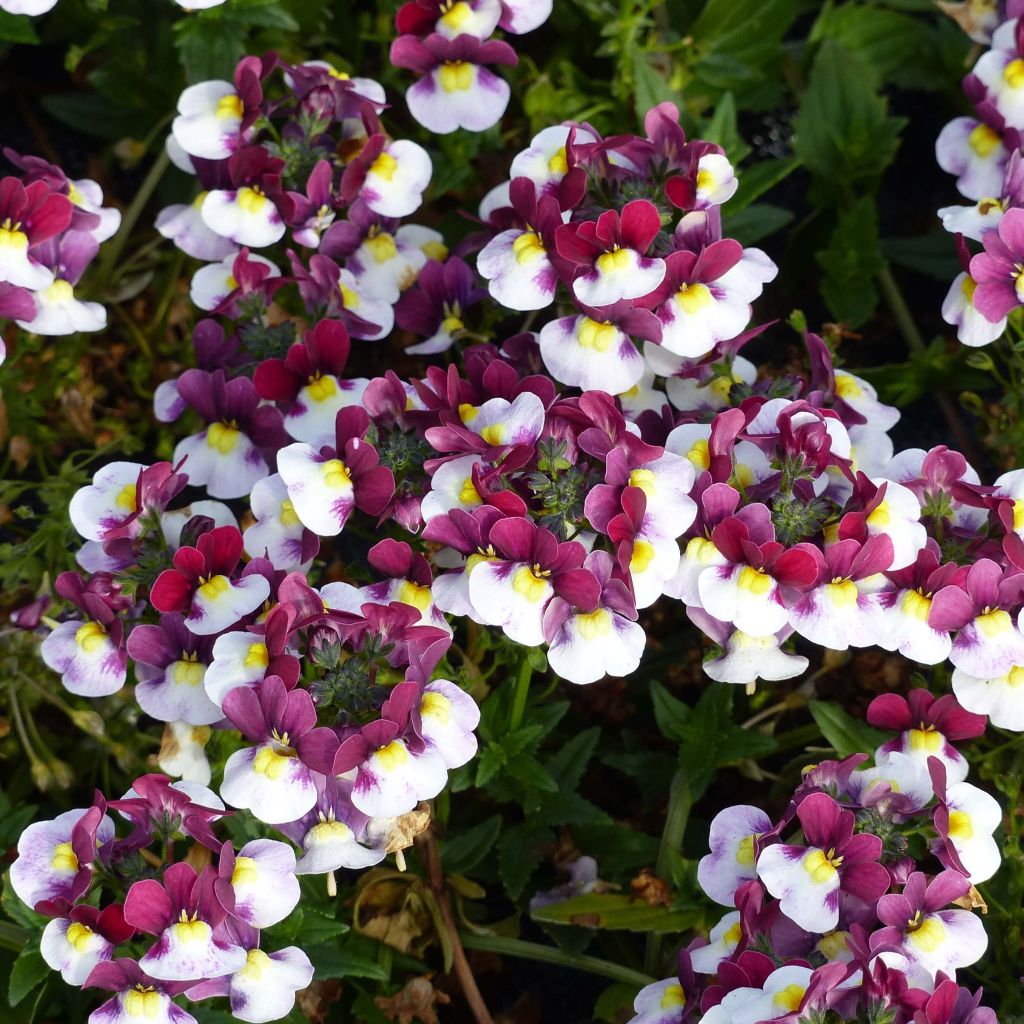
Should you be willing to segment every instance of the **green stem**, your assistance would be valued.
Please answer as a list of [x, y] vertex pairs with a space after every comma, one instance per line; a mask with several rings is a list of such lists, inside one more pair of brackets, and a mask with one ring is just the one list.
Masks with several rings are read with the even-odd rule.
[[887, 264], [878, 274], [878, 281], [887, 303], [900, 331], [911, 350], [915, 352], [922, 352], [925, 348], [925, 344], [902, 294]]
[[524, 940], [463, 932], [459, 935], [465, 948], [505, 955], [563, 966], [598, 975], [639, 988], [652, 984], [656, 978], [635, 970], [591, 956], [572, 954], [556, 947]]
[[527, 653], [521, 665], [516, 681], [509, 723], [509, 731], [515, 731], [521, 725], [525, 710], [533, 670]]
[[162, 149], [151, 167], [124, 215], [118, 231], [110, 241], [101, 259], [98, 276], [101, 289], [106, 286], [132, 231], [142, 212], [170, 164], [170, 160], [166, 149]]
[[[658, 878], [664, 879], [671, 874], [671, 858], [674, 853], [679, 853], [693, 800], [689, 785], [682, 772], [678, 771], [674, 774], [670, 785], [669, 804], [656, 862], [655, 873]], [[658, 933], [649, 932], [646, 940], [644, 967], [647, 972], [655, 974], [658, 970], [661, 953], [662, 936]]]
[[28, 932], [24, 929], [15, 925], [0, 921], [0, 947], [17, 952], [21, 952], [27, 944], [29, 937]]

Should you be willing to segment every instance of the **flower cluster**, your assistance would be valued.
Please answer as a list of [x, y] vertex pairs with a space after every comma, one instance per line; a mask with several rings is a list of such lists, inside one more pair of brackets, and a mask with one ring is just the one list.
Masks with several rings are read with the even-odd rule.
[[[954, 118], [942, 131], [935, 147], [941, 168], [957, 176], [957, 188], [970, 205], [949, 206], [938, 211], [944, 228], [955, 235], [962, 269], [949, 290], [941, 311], [945, 321], [956, 328], [959, 341], [973, 347], [988, 345], [1004, 333], [1008, 315], [1024, 303], [1024, 280], [1021, 269], [1024, 258], [1024, 171], [1021, 133], [1024, 128], [1024, 26], [1019, 21], [1024, 5], [1014, 0], [990, 12], [991, 23], [982, 40], [990, 45], [964, 80], [964, 90], [975, 109], [975, 116]], [[968, 240], [980, 244], [982, 251], [972, 254]]]
[[[290, 1013], [296, 992], [310, 984], [314, 970], [304, 951], [292, 946], [269, 952], [261, 947], [261, 931], [283, 921], [297, 905], [300, 895], [295, 854], [287, 844], [269, 839], [253, 840], [236, 851], [231, 842], [218, 840], [212, 826], [228, 812], [215, 794], [198, 784], [148, 774], [137, 779], [122, 799], [108, 801], [97, 792], [93, 805], [30, 825], [21, 836], [10, 874], [13, 890], [24, 903], [49, 919], [39, 945], [44, 961], [70, 985], [106, 990], [111, 996], [88, 1016], [89, 1024], [120, 1024], [141, 1019], [154, 1024], [195, 1024], [195, 1018], [171, 1000], [182, 994], [190, 1000], [227, 996], [234, 1018], [254, 1024], [278, 1019]], [[175, 846], [184, 842], [204, 854], [194, 859], [207, 865], [196, 871], [189, 859], [174, 861]], [[131, 830], [118, 836], [118, 820]]]
[[392, 65], [414, 71], [419, 77], [405, 94], [412, 117], [435, 134], [447, 134], [460, 129], [479, 132], [496, 125], [504, 113], [510, 98], [510, 86], [489, 68], [496, 65], [515, 65], [519, 59], [509, 43], [491, 38], [497, 27], [514, 35], [532, 31], [549, 19], [554, 0], [411, 0], [400, 8], [395, 18], [399, 36], [392, 43], [390, 57]]
[[989, 942], [980, 917], [972, 911], [981, 904], [973, 885], [991, 877], [1000, 861], [992, 833], [1002, 819], [997, 801], [967, 781], [967, 762], [952, 742], [980, 735], [985, 720], [966, 712], [948, 695], [937, 700], [925, 690], [914, 690], [906, 699], [890, 694], [874, 700], [868, 720], [897, 734], [875, 751], [871, 768], [865, 753], [807, 768], [781, 819], [774, 821], [757, 806], [737, 805], [721, 811], [710, 824], [710, 852], [698, 864], [698, 880], [710, 899], [730, 909], [712, 929], [708, 940], [698, 939], [680, 953], [680, 975], [646, 987], [637, 996], [633, 1024], [673, 1024], [694, 1019], [717, 1024], [754, 1024], [759, 1021], [889, 1021], [895, 1024], [995, 1024], [995, 1013], [980, 1006], [981, 992], [974, 994], [956, 984], [956, 971], [980, 960]]
[[[113, 235], [121, 224], [118, 210], [104, 207], [101, 186], [89, 179], [72, 180], [58, 167], [41, 158], [21, 155], [10, 149], [3, 150], [6, 158], [20, 170], [20, 176], [8, 175], [0, 180], [0, 318], [14, 319], [26, 331], [42, 335], [55, 336], [103, 329], [107, 323], [106, 310], [98, 303], [78, 300], [74, 290], [102, 243]], [[4, 355], [0, 341], [0, 362]]]
[[[206, 81], [183, 91], [166, 146], [178, 167], [197, 176], [201, 190], [191, 203], [166, 207], [157, 218], [157, 229], [188, 255], [209, 262], [192, 276], [191, 297], [199, 308], [259, 322], [282, 286], [296, 282], [307, 309], [326, 308], [343, 322], [353, 338], [380, 339], [394, 327], [394, 304], [431, 255], [445, 255], [440, 235], [434, 230], [398, 222], [419, 208], [433, 169], [427, 152], [416, 143], [387, 136], [378, 116], [385, 106], [383, 88], [371, 79], [354, 78], [319, 60], [291, 66], [269, 53], [264, 58], [246, 57], [238, 64], [232, 81]], [[275, 333], [252, 325], [249, 346], [278, 349], [288, 323]], [[278, 263], [249, 251], [281, 244], [292, 275], [283, 278]]]

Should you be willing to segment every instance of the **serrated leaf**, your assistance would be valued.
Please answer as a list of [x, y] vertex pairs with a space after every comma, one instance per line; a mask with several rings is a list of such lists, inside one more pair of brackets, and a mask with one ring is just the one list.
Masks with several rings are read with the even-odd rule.
[[749, 167], [741, 170], [738, 175], [738, 187], [735, 194], [724, 208], [724, 212], [733, 215], [743, 210], [773, 188], [802, 165], [798, 157], [781, 157], [765, 160], [761, 160]]
[[638, 120], [642, 120], [645, 114], [660, 103], [667, 101], [678, 104], [679, 97], [661, 74], [651, 63], [650, 54], [637, 49], [633, 55], [633, 73], [635, 93], [635, 109]]
[[558, 791], [558, 785], [540, 762], [531, 755], [522, 753], [508, 763], [508, 773], [528, 789], [552, 793]]
[[499, 839], [499, 872], [508, 895], [513, 899], [518, 899], [534, 871], [543, 859], [546, 848], [554, 842], [554, 834], [550, 828], [525, 823], [508, 828]]
[[575, 735], [558, 750], [545, 764], [548, 773], [557, 783], [562, 791], [571, 791], [576, 789], [600, 738], [600, 727], [593, 727]]
[[873, 197], [865, 194], [838, 220], [828, 247], [816, 255], [825, 272], [822, 288], [823, 295], [834, 317], [855, 327], [865, 322], [873, 312], [877, 303], [878, 295], [874, 282], [877, 275], [885, 266], [878, 235], [878, 216]]
[[794, 126], [794, 152], [821, 182], [823, 187], [841, 195], [844, 186], [872, 186], [895, 157], [905, 119], [888, 116], [886, 100], [876, 93], [876, 79], [860, 58], [831, 40], [826, 40], [819, 48]]
[[702, 911], [697, 908], [675, 909], [649, 905], [628, 895], [591, 893], [546, 905], [530, 912], [535, 921], [608, 930], [625, 930], [635, 932], [677, 932], [689, 929], [702, 918]]
[[388, 977], [388, 970], [375, 960], [351, 953], [335, 945], [321, 944], [306, 949], [314, 966], [314, 977], [318, 980], [352, 977], [364, 978], [384, 982]]
[[22, 951], [14, 962], [11, 971], [8, 990], [8, 1002], [11, 1007], [15, 1006], [46, 979], [51, 972], [51, 968], [46, 963], [36, 948], [29, 948]]
[[506, 762], [505, 754], [501, 747], [496, 744], [488, 744], [477, 759], [476, 780], [476, 786], [484, 786], [495, 777]]
[[331, 915], [315, 907], [305, 906], [302, 911], [303, 915], [301, 934], [302, 941], [306, 944], [313, 945], [326, 942], [350, 931], [350, 926], [344, 922], [337, 920]]
[[537, 823], [555, 826], [572, 825], [589, 825], [610, 824], [612, 819], [604, 810], [576, 793], [560, 793], [542, 796], [538, 807], [529, 809], [530, 820]]
[[734, 166], [740, 163], [751, 150], [740, 136], [737, 125], [737, 115], [735, 99], [731, 91], [727, 91], [720, 99], [702, 134], [706, 141], [717, 143], [722, 146], [729, 160]]
[[444, 842], [442, 852], [442, 860], [446, 871], [452, 873], [467, 873], [477, 866], [490, 852], [498, 838], [502, 827], [502, 819], [500, 815], [495, 815], [476, 826]]
[[825, 738], [841, 758], [856, 753], [872, 754], [875, 749], [886, 740], [886, 735], [865, 722], [852, 716], [835, 703], [813, 700], [809, 702], [809, 710]]

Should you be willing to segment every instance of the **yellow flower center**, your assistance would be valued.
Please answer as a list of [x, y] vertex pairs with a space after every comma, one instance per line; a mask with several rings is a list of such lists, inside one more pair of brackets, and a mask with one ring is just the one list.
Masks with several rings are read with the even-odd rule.
[[280, 522], [287, 527], [293, 527], [300, 524], [300, 520], [294, 509], [294, 505], [290, 499], [284, 499], [281, 504], [279, 515]]
[[122, 998], [122, 1008], [130, 1018], [157, 1019], [162, 1015], [163, 1005], [161, 994], [149, 987], [138, 986], [125, 993]]
[[307, 834], [304, 845], [324, 844], [335, 842], [344, 842], [350, 837], [351, 831], [345, 823], [335, 820], [325, 820], [315, 825]]
[[[973, 152], [979, 157], [984, 159], [990, 156], [1001, 143], [1000, 135], [985, 123], [979, 123], [970, 133], [968, 137], [968, 143]], [[1011, 63], [1021, 64], [1019, 60]]]
[[244, 185], [236, 194], [236, 201], [238, 205], [246, 214], [253, 215], [259, 214], [269, 202], [267, 198], [259, 188]]
[[635, 540], [630, 563], [630, 571], [633, 573], [642, 573], [646, 571], [655, 557], [655, 549], [649, 542], [642, 540]]
[[515, 237], [512, 246], [513, 254], [519, 264], [526, 264], [534, 261], [547, 254], [546, 250], [539, 235], [535, 231], [528, 230]]
[[686, 1001], [684, 991], [678, 982], [672, 982], [664, 991], [661, 998], [660, 1005], [660, 1009], [671, 1009], [684, 1006]]
[[940, 751], [943, 745], [943, 735], [931, 727], [927, 728], [915, 729], [909, 731], [909, 741], [911, 749], [921, 751], [927, 751], [933, 753]]
[[395, 258], [398, 253], [397, 246], [394, 238], [390, 233], [382, 231], [366, 239], [365, 244], [376, 262], [385, 263]]
[[73, 299], [74, 295], [73, 287], [68, 281], [61, 279], [57, 279], [42, 292], [46, 300], [54, 304], [59, 304], [66, 303]]
[[522, 565], [515, 573], [513, 577], [512, 587], [515, 593], [530, 603], [535, 604], [544, 600], [550, 590], [550, 585], [546, 578], [538, 571]]
[[774, 1004], [788, 1012], [794, 1012], [798, 1010], [806, 992], [805, 988], [799, 984], [793, 983], [778, 992], [774, 995]]
[[390, 154], [386, 151], [382, 151], [373, 162], [369, 169], [368, 173], [378, 176], [386, 181], [390, 182], [394, 177], [398, 167], [398, 161]]
[[330, 459], [319, 468], [324, 486], [335, 490], [350, 489], [352, 485], [351, 478], [344, 463], [338, 459]]
[[835, 375], [835, 390], [837, 395], [845, 400], [856, 399], [863, 396], [863, 390], [854, 378], [848, 374], [837, 372]]
[[450, 335], [453, 335], [460, 331], [464, 330], [465, 326], [461, 318], [455, 315], [449, 315], [444, 318], [441, 324], [442, 331]]
[[56, 844], [51, 855], [50, 866], [57, 872], [68, 874], [76, 874], [80, 865], [70, 842]]
[[438, 78], [443, 90], [449, 93], [469, 90], [473, 86], [475, 78], [474, 66], [467, 62], [459, 61], [457, 62], [445, 62], [439, 69]]
[[951, 837], [963, 841], [967, 841], [974, 837], [974, 831], [972, 819], [970, 814], [961, 810], [956, 810], [949, 813], [949, 825], [948, 830]]
[[208, 427], [206, 440], [207, 446], [214, 449], [223, 455], [227, 455], [234, 450], [241, 436], [241, 432], [231, 423], [215, 422]]
[[756, 834], [752, 833], [742, 838], [738, 844], [735, 856], [736, 861], [741, 865], [748, 868], [753, 866], [755, 861], [755, 846]]
[[484, 427], [480, 432], [481, 438], [490, 445], [499, 446], [505, 443], [506, 429], [506, 425], [500, 422], [497, 422]]
[[0, 249], [13, 249], [27, 252], [28, 246], [28, 236], [20, 230], [20, 224], [13, 224], [7, 218], [0, 227]]
[[268, 744], [260, 748], [253, 762], [253, 772], [264, 776], [271, 781], [275, 781], [280, 778], [285, 771], [290, 760], [296, 756], [294, 750], [286, 746], [276, 746]]
[[827, 854], [818, 848], [813, 848], [803, 857], [802, 866], [814, 884], [821, 885], [829, 883], [837, 873], [837, 867], [841, 865], [842, 858], [836, 857], [833, 850]]
[[325, 375], [314, 378], [306, 387], [306, 391], [310, 398], [317, 403], [321, 403], [334, 397], [338, 392], [337, 380], [332, 375]]
[[932, 601], [931, 597], [925, 595], [919, 590], [910, 590], [904, 596], [901, 603], [902, 612], [907, 615], [922, 621], [926, 621], [930, 612]]
[[657, 492], [655, 472], [647, 469], [638, 468], [631, 471], [629, 478], [629, 486], [641, 489], [648, 499], [653, 498]]
[[930, 915], [924, 919], [919, 911], [906, 927], [910, 940], [924, 952], [929, 953], [934, 952], [944, 943], [946, 935], [946, 927], [938, 917]]
[[358, 294], [352, 289], [342, 282], [339, 282], [339, 291], [343, 307], [349, 309], [356, 309], [360, 304], [360, 300]]
[[831, 961], [836, 959], [848, 948], [847, 933], [837, 930], [824, 935], [817, 944], [817, 948], [827, 960]]
[[603, 274], [608, 274], [620, 271], [628, 271], [632, 265], [632, 255], [630, 250], [617, 247], [612, 250], [601, 254], [597, 259], [595, 264], [599, 272]]
[[618, 329], [610, 323], [594, 321], [588, 317], [584, 317], [577, 331], [577, 337], [581, 347], [603, 353], [608, 351], [614, 343], [618, 335]]
[[463, 482], [459, 494], [459, 502], [464, 505], [476, 506], [482, 504], [483, 500], [477, 491], [473, 483], [472, 477], [467, 477]]
[[562, 146], [548, 159], [548, 168], [551, 173], [558, 176], [563, 176], [568, 173], [568, 165], [566, 147]]
[[272, 961], [267, 954], [258, 948], [248, 950], [246, 963], [238, 972], [240, 976], [252, 981], [259, 981]]
[[407, 580], [402, 582], [398, 589], [395, 599], [399, 602], [409, 605], [415, 608], [422, 614], [430, 607], [432, 596], [430, 587], [420, 585]]
[[995, 637], [1004, 634], [1012, 629], [1012, 619], [1006, 611], [1001, 609], [995, 609], [985, 612], [977, 617], [976, 621], [982, 633], [987, 637]]
[[686, 455], [688, 459], [698, 471], [704, 471], [710, 469], [710, 464], [709, 443], [707, 439], [700, 439], [695, 442]]
[[205, 666], [197, 661], [197, 655], [185, 655], [182, 659], [175, 662], [172, 675], [173, 680], [176, 685], [195, 687], [203, 683], [205, 672]]
[[136, 506], [137, 494], [137, 487], [135, 483], [127, 483], [121, 490], [115, 499], [114, 503], [115, 507], [128, 511], [134, 511]]
[[610, 635], [612, 628], [612, 620], [611, 615], [605, 608], [598, 608], [591, 612], [577, 615], [576, 621], [579, 634], [585, 641], [591, 641]]
[[736, 922], [725, 932], [722, 938], [724, 943], [730, 946], [734, 947], [738, 944], [742, 937], [742, 927], [740, 923]]
[[265, 669], [269, 664], [269, 652], [264, 642], [257, 642], [250, 645], [247, 652], [243, 663], [245, 668], [250, 669], [258, 668]]
[[94, 620], [85, 623], [76, 630], [75, 639], [77, 646], [87, 654], [91, 654], [105, 647], [107, 640], [107, 633], [103, 626]]
[[452, 4], [439, 20], [447, 27], [456, 31], [462, 27], [472, 16], [472, 9], [468, 3], [463, 0], [458, 0]]
[[1014, 666], [1006, 676], [1005, 681], [1008, 685], [1014, 688], [1024, 686], [1024, 667]]
[[237, 94], [233, 93], [223, 96], [218, 102], [215, 115], [218, 119], [223, 119], [234, 118], [241, 119], [244, 112], [244, 103]]
[[257, 862], [252, 858], [239, 855], [236, 859], [231, 881], [233, 886], [248, 885], [255, 884], [259, 879], [259, 872]]
[[400, 740], [396, 739], [378, 749], [375, 756], [378, 762], [385, 772], [392, 772], [405, 765], [409, 758], [408, 750]]
[[72, 922], [68, 927], [66, 933], [66, 938], [68, 942], [77, 952], [82, 953], [87, 951], [94, 933], [89, 927], [78, 922]]
[[230, 588], [230, 582], [226, 576], [218, 574], [205, 581], [201, 582], [197, 592], [205, 599], [211, 601], [215, 601], [221, 598]]
[[1004, 69], [1003, 74], [1004, 81], [1013, 89], [1019, 89], [1024, 87], [1024, 60], [1018, 58], [1009, 62]]
[[773, 581], [763, 570], [744, 565], [738, 577], [737, 584], [740, 589], [761, 597], [770, 591]]
[[827, 584], [828, 597], [832, 605], [839, 608], [846, 608], [855, 604], [859, 595], [856, 585], [852, 580], [838, 580]]
[[448, 725], [451, 716], [452, 702], [444, 695], [435, 691], [426, 691], [421, 699], [420, 710], [421, 717], [434, 719], [441, 725]]
[[687, 315], [695, 314], [712, 304], [713, 298], [711, 291], [704, 283], [698, 283], [683, 284], [677, 292], [675, 297], [678, 304]]
[[184, 910], [182, 913], [182, 919], [171, 927], [176, 942], [180, 944], [203, 943], [209, 941], [211, 930], [206, 922], [193, 918], [189, 918]]
[[892, 519], [890, 506], [888, 502], [884, 500], [867, 516], [867, 523], [871, 526], [882, 529], [889, 525]]

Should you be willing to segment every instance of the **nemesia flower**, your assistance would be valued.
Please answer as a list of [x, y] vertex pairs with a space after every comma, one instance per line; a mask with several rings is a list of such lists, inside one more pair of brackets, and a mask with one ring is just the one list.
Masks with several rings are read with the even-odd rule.
[[98, 964], [89, 975], [83, 987], [104, 989], [116, 993], [90, 1014], [88, 1024], [132, 1024], [141, 1019], [154, 1024], [196, 1024], [195, 1018], [172, 1001], [172, 997], [180, 993], [186, 987], [180, 983], [160, 981], [147, 974], [135, 960], [120, 957], [108, 962]]
[[295, 570], [306, 571], [320, 547], [315, 535], [303, 526], [288, 495], [287, 487], [280, 475], [276, 473], [257, 482], [250, 495], [250, 509], [255, 520], [243, 533], [245, 551], [251, 557], [266, 557], [276, 569], [286, 571]]
[[711, 822], [709, 836], [710, 853], [701, 858], [698, 864], [697, 877], [702, 888], [716, 903], [733, 908], [736, 890], [743, 882], [757, 877], [755, 866], [755, 844], [762, 834], [770, 832], [774, 826], [766, 814], [758, 808], [747, 805], [735, 805], [720, 811]]
[[0, 261], [0, 281], [35, 291], [49, 287], [54, 281], [54, 274], [31, 253], [33, 249], [62, 232], [70, 225], [73, 213], [73, 205], [67, 197], [51, 191], [45, 182], [37, 180], [24, 187], [17, 178], [9, 176], [0, 180]]
[[162, 981], [177, 982], [206, 977], [214, 977], [240, 969], [245, 964], [245, 950], [217, 934], [216, 930], [229, 913], [215, 893], [216, 871], [208, 866], [200, 875], [187, 863], [175, 863], [164, 869], [163, 880], [145, 879], [134, 883], [127, 893], [124, 910], [125, 920], [139, 931], [155, 936], [157, 940], [139, 961], [139, 967], [151, 977]]
[[221, 795], [228, 804], [250, 810], [259, 820], [272, 824], [290, 821], [312, 808], [318, 799], [312, 771], [303, 759], [303, 753], [320, 749], [321, 731], [316, 729], [316, 710], [307, 690], [288, 691], [280, 677], [272, 676], [263, 680], [256, 691], [245, 686], [232, 688], [223, 699], [225, 714], [246, 738], [257, 745], [245, 747], [231, 755], [225, 765]]
[[79, 987], [83, 985], [96, 965], [112, 959], [115, 948], [133, 935], [134, 929], [125, 923], [121, 906], [113, 903], [102, 910], [80, 903], [68, 911], [68, 916], [55, 918], [48, 923], [40, 939], [40, 953], [50, 968], [59, 971], [67, 984]]
[[381, 217], [400, 218], [414, 213], [422, 203], [422, 195], [431, 181], [432, 165], [428, 152], [410, 140], [387, 140], [384, 136], [374, 135], [367, 143], [358, 157], [346, 167], [341, 187], [343, 197], [347, 197], [357, 187], [360, 201]]
[[18, 842], [18, 856], [10, 868], [10, 882], [15, 893], [21, 901], [31, 908], [44, 901], [65, 900], [72, 904], [88, 889], [92, 874], [92, 864], [97, 852], [114, 838], [114, 825], [100, 807], [66, 811], [50, 821], [38, 821], [31, 824], [22, 832]]
[[157, 610], [164, 612], [180, 612], [184, 614], [184, 623], [196, 636], [209, 636], [221, 632], [258, 608], [269, 596], [270, 586], [266, 578], [257, 573], [231, 578], [242, 554], [243, 542], [240, 532], [235, 527], [218, 527], [198, 539], [197, 547], [183, 547], [174, 553], [173, 567], [162, 572], [151, 589], [150, 601]]
[[947, 786], [943, 776], [943, 771], [932, 761], [929, 766], [939, 803], [933, 819], [939, 838], [933, 845], [933, 850], [944, 864], [960, 871], [971, 884], [987, 881], [995, 874], [1001, 863], [1001, 854], [992, 834], [1002, 823], [1002, 809], [991, 795], [963, 780]]
[[318, 451], [307, 444], [295, 443], [278, 452], [278, 470], [286, 486], [295, 513], [303, 524], [319, 536], [334, 536], [341, 532], [355, 507], [372, 515], [381, 513], [394, 492], [394, 479], [389, 469], [379, 465], [378, 453], [364, 438], [370, 422], [367, 413], [360, 407], [347, 407], [339, 411], [336, 418], [335, 446], [323, 445]]
[[878, 861], [882, 851], [882, 842], [877, 836], [864, 833], [854, 834], [854, 817], [852, 812], [844, 810], [826, 793], [812, 793], [801, 801], [796, 810], [808, 846], [776, 844], [766, 847], [756, 859], [756, 873], [770, 893], [780, 899], [783, 912], [801, 927], [814, 932], [827, 932], [835, 928], [839, 920], [840, 898], [844, 892], [864, 900], [875, 900], [889, 888], [890, 874]]
[[936, 143], [936, 155], [940, 168], [957, 176], [957, 188], [966, 199], [979, 200], [999, 193], [1009, 153], [999, 133], [985, 122], [970, 117], [958, 117], [944, 127]]
[[1016, 208], [1007, 211], [996, 230], [986, 232], [983, 241], [985, 251], [973, 257], [970, 263], [970, 277], [977, 284], [970, 301], [990, 323], [997, 324], [1013, 309], [1024, 303], [1024, 210]]
[[280, 278], [281, 273], [278, 267], [269, 260], [259, 254], [245, 254], [244, 264], [239, 264], [240, 254], [232, 247], [232, 254], [227, 256], [219, 262], [209, 264], [196, 271], [192, 278], [190, 288], [190, 300], [199, 308], [206, 311], [218, 310], [221, 306], [229, 301], [239, 288], [239, 282], [235, 275], [240, 265], [248, 265], [251, 275], [262, 275], [263, 280]]
[[621, 213], [613, 210], [606, 211], [595, 221], [561, 225], [556, 229], [555, 238], [558, 255], [578, 267], [572, 283], [573, 293], [578, 300], [592, 307], [606, 306], [622, 300], [639, 298], [648, 295], [660, 285], [666, 274], [666, 262], [659, 257], [645, 256], [661, 226], [660, 217], [655, 206], [646, 200], [635, 200], [623, 206]]
[[499, 121], [509, 101], [510, 91], [508, 84], [485, 65], [496, 64], [515, 65], [519, 58], [508, 44], [493, 39], [483, 42], [465, 33], [451, 40], [436, 32], [422, 39], [406, 34], [392, 42], [390, 57], [391, 65], [413, 70], [421, 76], [405, 93], [412, 116], [427, 129], [438, 134], [447, 134], [461, 128], [471, 131], [484, 131]]
[[228, 842], [222, 847], [218, 867], [221, 877], [229, 882], [234, 894], [233, 916], [256, 929], [268, 928], [284, 920], [298, 904], [300, 896], [299, 884], [295, 877], [296, 861], [294, 853], [287, 844], [268, 839], [257, 839], [246, 844], [235, 854]]
[[939, 972], [952, 977], [957, 968], [968, 966], [979, 959], [987, 947], [988, 940], [981, 922], [971, 911], [942, 909], [968, 892], [968, 882], [957, 871], [944, 871], [929, 882], [922, 872], [911, 873], [900, 894], [883, 895], [878, 902], [877, 914], [884, 927], [871, 936], [872, 948], [895, 948], [896, 952], [879, 954], [883, 960], [906, 970], [910, 981], [931, 988]]
[[447, 351], [455, 341], [457, 336], [466, 329], [464, 318], [469, 307], [479, 302], [487, 293], [482, 289], [475, 287], [475, 277], [467, 264], [459, 258], [453, 257], [442, 262], [430, 258], [418, 273], [415, 286], [405, 291], [396, 306], [395, 314], [397, 327], [425, 337], [423, 341], [409, 347], [405, 350], [411, 354], [429, 355]]

